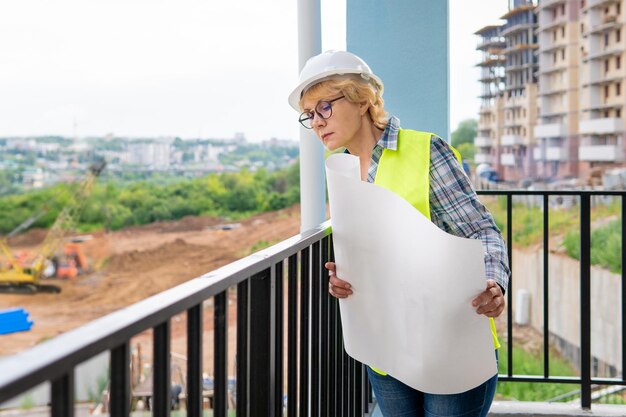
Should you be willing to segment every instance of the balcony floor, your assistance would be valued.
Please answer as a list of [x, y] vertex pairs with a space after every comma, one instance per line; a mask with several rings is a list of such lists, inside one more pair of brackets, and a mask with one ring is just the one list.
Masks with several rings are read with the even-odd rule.
[[626, 405], [618, 405], [596, 404], [592, 405], [591, 412], [582, 410], [579, 404], [558, 403], [536, 402], [502, 401], [494, 401], [489, 414], [490, 417], [539, 416], [563, 417], [584, 416], [589, 417], [596, 416], [609, 417], [618, 416], [622, 417], [626, 415]]
[[[618, 405], [594, 404], [591, 412], [581, 410], [580, 405], [576, 404], [537, 402], [503, 401], [494, 401], [488, 416], [491, 417], [512, 417], [517, 416], [522, 417], [539, 417], [543, 416], [550, 417], [591, 417], [595, 416], [602, 417], [622, 417], [626, 415], [626, 405]], [[384, 417], [377, 406], [369, 417]]]

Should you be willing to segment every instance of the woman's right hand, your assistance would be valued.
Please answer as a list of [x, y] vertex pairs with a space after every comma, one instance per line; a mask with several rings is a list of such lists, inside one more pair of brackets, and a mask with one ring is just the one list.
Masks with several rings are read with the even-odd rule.
[[324, 265], [329, 272], [329, 293], [333, 296], [337, 298], [346, 298], [353, 293], [352, 292], [351, 285], [347, 282], [341, 279], [336, 276], [336, 264], [333, 262], [328, 262]]

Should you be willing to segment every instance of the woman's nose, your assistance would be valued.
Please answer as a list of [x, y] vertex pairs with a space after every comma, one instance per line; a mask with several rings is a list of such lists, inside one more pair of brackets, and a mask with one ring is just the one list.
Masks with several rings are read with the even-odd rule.
[[323, 126], [326, 124], [326, 120], [322, 118], [319, 114], [315, 113], [314, 114], [313, 118], [310, 125], [314, 128], [321, 126]]

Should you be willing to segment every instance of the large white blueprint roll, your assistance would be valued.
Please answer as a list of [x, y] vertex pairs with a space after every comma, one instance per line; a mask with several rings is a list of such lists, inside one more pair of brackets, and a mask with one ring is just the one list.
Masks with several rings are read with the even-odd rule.
[[471, 304], [472, 299], [486, 288], [482, 243], [477, 240], [456, 237], [442, 231], [405, 200], [389, 190], [360, 180], [359, 161], [357, 157], [345, 154], [335, 154], [326, 159], [326, 167], [337, 276], [351, 283], [354, 294], [339, 301], [346, 352], [353, 358], [384, 371], [408, 385], [423, 392], [438, 394], [449, 394], [467, 391], [490, 379], [497, 371], [493, 344], [488, 318], [477, 314]]

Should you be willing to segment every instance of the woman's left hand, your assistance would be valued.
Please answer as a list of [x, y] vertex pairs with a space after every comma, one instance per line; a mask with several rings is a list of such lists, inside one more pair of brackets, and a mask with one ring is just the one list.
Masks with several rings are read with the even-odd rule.
[[504, 310], [506, 303], [501, 287], [493, 280], [487, 280], [487, 284], [486, 289], [475, 298], [472, 302], [472, 306], [475, 307], [478, 314], [483, 314], [488, 317], [498, 317]]

